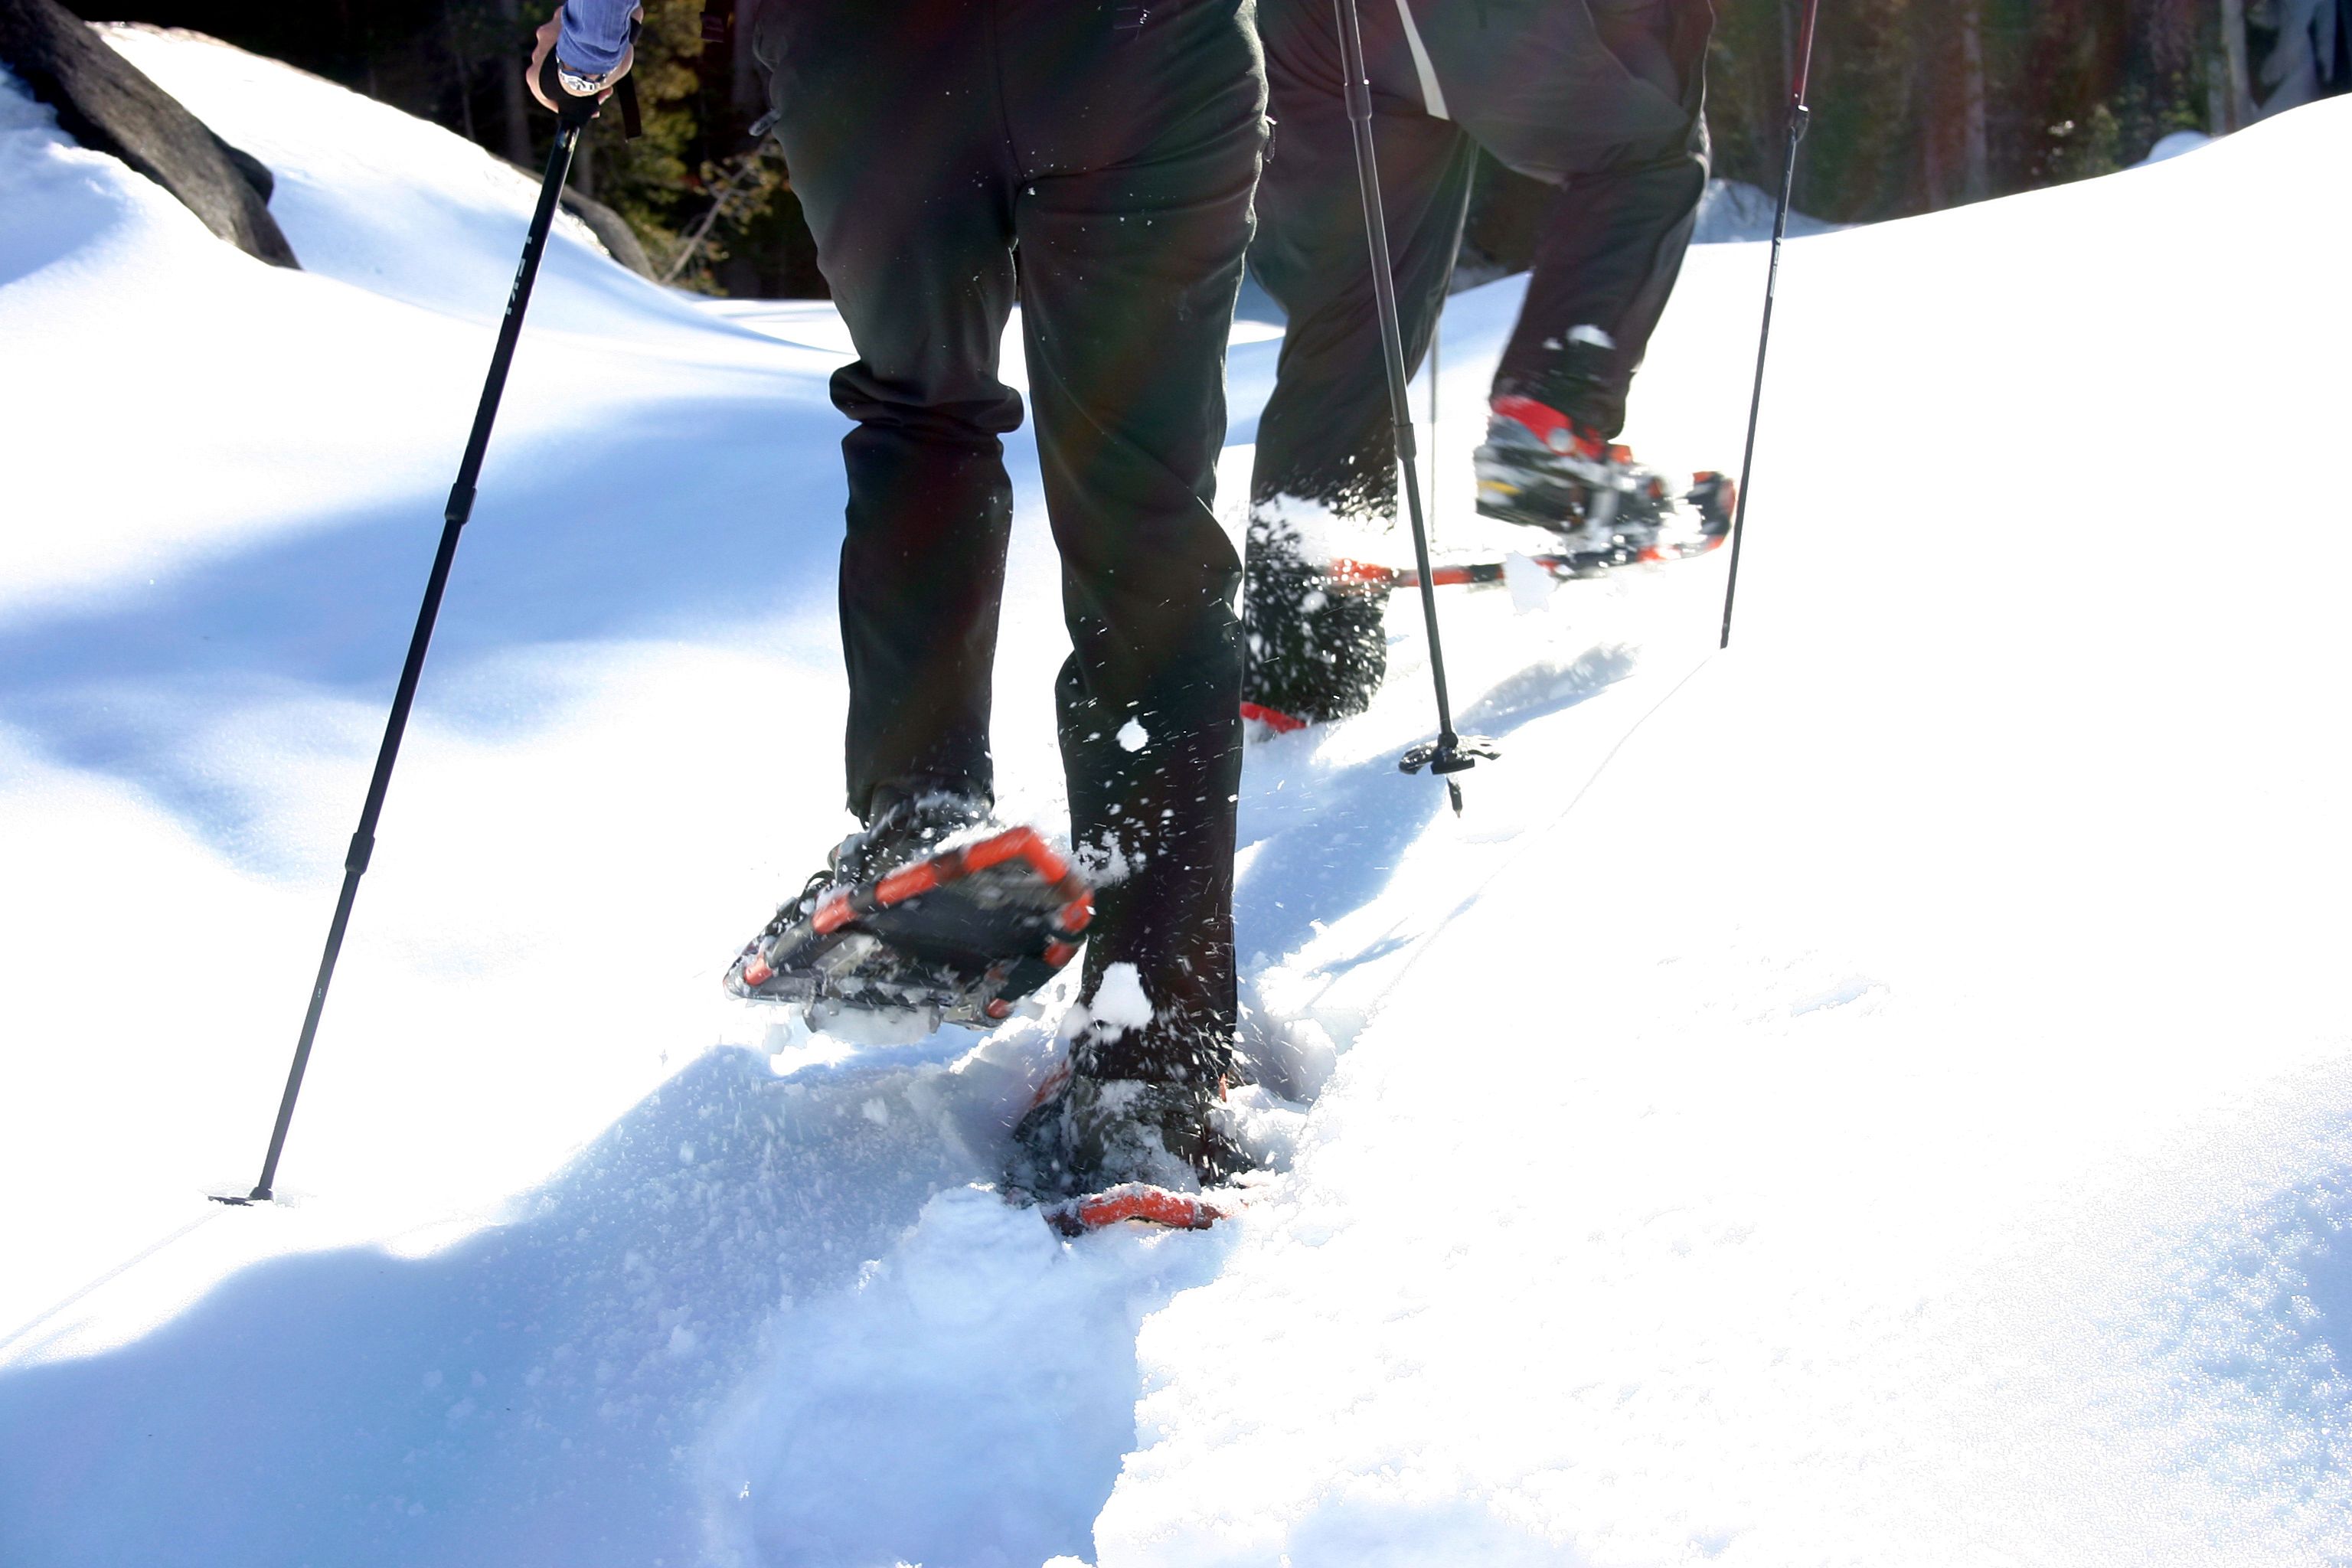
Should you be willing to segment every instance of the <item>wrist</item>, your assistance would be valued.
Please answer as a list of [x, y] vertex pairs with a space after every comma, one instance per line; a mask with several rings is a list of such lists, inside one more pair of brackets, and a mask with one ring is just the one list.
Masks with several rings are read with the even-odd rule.
[[608, 89], [616, 72], [611, 70], [597, 72], [577, 70], [558, 58], [554, 63], [554, 71], [559, 84], [565, 92], [575, 97], [594, 97]]

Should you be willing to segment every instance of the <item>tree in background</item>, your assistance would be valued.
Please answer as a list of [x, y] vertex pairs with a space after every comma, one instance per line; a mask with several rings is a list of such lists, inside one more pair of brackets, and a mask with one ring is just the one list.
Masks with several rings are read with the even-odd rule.
[[2253, 0], [2244, 6], [2246, 20], [2260, 31], [2264, 46], [2259, 83], [2263, 93], [2259, 112], [2269, 116], [2326, 96], [2352, 91], [2352, 0]]

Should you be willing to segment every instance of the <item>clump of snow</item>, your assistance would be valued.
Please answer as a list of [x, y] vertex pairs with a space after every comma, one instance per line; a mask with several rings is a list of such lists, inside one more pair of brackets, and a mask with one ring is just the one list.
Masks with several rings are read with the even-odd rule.
[[1523, 552], [1507, 551], [1503, 557], [1505, 581], [1514, 610], [1522, 615], [1539, 613], [1548, 607], [1557, 584], [1552, 575]]
[[1146, 1027], [1151, 1024], [1155, 1013], [1134, 963], [1123, 962], [1108, 965], [1098, 989], [1092, 1001], [1090, 1012], [1093, 1021], [1124, 1031]]
[[1142, 751], [1150, 742], [1150, 733], [1138, 719], [1129, 718], [1117, 732], [1115, 738], [1123, 750], [1132, 753]]
[[1386, 515], [1339, 511], [1318, 500], [1281, 493], [1252, 503], [1250, 510], [1251, 525], [1268, 542], [1299, 560], [1377, 559], [1381, 552], [1395, 549], [1395, 518]]

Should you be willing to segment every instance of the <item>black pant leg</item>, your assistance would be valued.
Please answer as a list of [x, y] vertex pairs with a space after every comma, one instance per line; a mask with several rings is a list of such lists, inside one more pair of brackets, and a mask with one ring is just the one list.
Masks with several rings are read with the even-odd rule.
[[1643, 138], [1581, 155], [1562, 149], [1557, 158], [1570, 166], [1545, 220], [1521, 316], [1498, 366], [1494, 391], [1534, 397], [1612, 438], [1623, 427], [1630, 386], [1679, 275], [1710, 169], [1704, 110], [1704, 53], [1711, 22], [1706, 7], [1686, 0], [1592, 0], [1598, 36], [1635, 80], [1679, 100], [1690, 118], [1686, 129], [1670, 136]]
[[1554, 198], [1545, 222], [1521, 314], [1497, 368], [1495, 393], [1532, 396], [1612, 438], [1623, 427], [1630, 386], [1672, 292], [1691, 239], [1708, 171], [1703, 122], [1682, 145], [1570, 179]]
[[[1396, 449], [1351, 128], [1346, 114], [1332, 6], [1306, 0], [1276, 0], [1264, 10], [1276, 142], [1260, 191], [1261, 229], [1251, 267], [1288, 316], [1275, 388], [1260, 418], [1246, 552], [1244, 693], [1251, 702], [1306, 720], [1328, 720], [1363, 710], [1386, 672], [1385, 593], [1330, 578], [1328, 563], [1354, 531], [1389, 527], [1397, 512]], [[1391, 91], [1375, 80], [1373, 132], [1407, 367], [1416, 367], [1427, 350], [1460, 243], [1476, 149], [1457, 127], [1422, 110], [1392, 12], [1374, 5], [1366, 19], [1368, 55], [1400, 78]], [[1324, 513], [1351, 524], [1335, 540], [1325, 538]]]
[[1239, 0], [1206, 0], [1160, 8], [1131, 37], [1118, 28], [1122, 6], [1088, 0], [1015, 1], [1004, 7], [1013, 136], [1045, 166], [1024, 175], [1016, 209], [1025, 340], [1046, 498], [1063, 563], [1065, 610], [1075, 649], [1057, 686], [1074, 840], [1099, 879], [1081, 994], [1091, 1002], [1112, 964], [1132, 964], [1155, 1016], [1142, 1028], [1096, 1027], [1079, 1040], [1077, 1069], [1092, 1078], [1213, 1082], [1226, 1070], [1237, 1017], [1231, 908], [1240, 755], [1239, 562], [1213, 510], [1215, 466], [1224, 434], [1223, 369], [1264, 142], [1263, 77]]
[[[1261, 416], [1252, 486], [1254, 504], [1292, 496], [1347, 516], [1389, 521], [1396, 514], [1396, 452], [1351, 129], [1346, 113], [1336, 58], [1278, 36], [1268, 53], [1269, 94], [1276, 140], [1259, 191], [1260, 237], [1251, 254], [1251, 268], [1287, 315], [1275, 389]], [[1372, 128], [1408, 372], [1418, 368], [1449, 283], [1466, 212], [1476, 148], [1456, 126], [1384, 95], [1376, 98]], [[1301, 27], [1298, 18], [1285, 21], [1286, 33]]]
[[839, 583], [841, 628], [850, 695], [845, 752], [848, 805], [863, 816], [877, 785], [958, 788], [986, 795], [993, 786], [988, 732], [992, 665], [1013, 501], [999, 437], [1019, 425], [1022, 403], [996, 376], [1000, 345], [1014, 292], [1010, 178], [992, 73], [986, 68], [986, 0], [798, 0], [761, 9], [756, 42], [782, 118], [776, 128], [827, 279], [861, 357], [834, 376], [833, 399], [858, 426], [843, 440], [849, 491]]

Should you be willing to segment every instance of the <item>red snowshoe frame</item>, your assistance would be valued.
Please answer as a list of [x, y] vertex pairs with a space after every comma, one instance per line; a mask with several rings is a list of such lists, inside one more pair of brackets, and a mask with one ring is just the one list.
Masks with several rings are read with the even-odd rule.
[[[829, 889], [807, 916], [745, 951], [726, 977], [730, 990], [748, 999], [794, 1002], [834, 1000], [851, 1005], [928, 1003], [953, 1021], [996, 1022], [1069, 963], [1093, 915], [1092, 889], [1084, 879], [1031, 827], [1020, 826], [904, 866], [871, 884]], [[1007, 958], [967, 940], [978, 925], [1007, 917], [1021, 951]], [[805, 975], [807, 983], [788, 992], [761, 991], [779, 975]], [[874, 940], [856, 948], [849, 945], [860, 934]], [[886, 968], [883, 980], [869, 972]]]
[[1125, 1221], [1137, 1221], [1178, 1229], [1203, 1230], [1212, 1227], [1218, 1219], [1231, 1217], [1233, 1209], [1201, 1197], [1143, 1183], [1129, 1183], [1076, 1197], [1040, 1205], [1046, 1223], [1062, 1235], [1074, 1237]]

